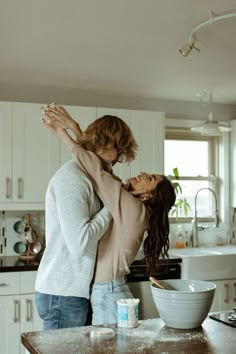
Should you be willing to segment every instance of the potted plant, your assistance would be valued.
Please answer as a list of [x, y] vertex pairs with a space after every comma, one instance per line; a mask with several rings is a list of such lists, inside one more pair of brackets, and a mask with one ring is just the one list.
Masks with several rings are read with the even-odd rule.
[[177, 220], [179, 217], [180, 212], [182, 211], [185, 217], [187, 217], [190, 209], [192, 209], [191, 208], [185, 197], [183, 195], [182, 187], [178, 181], [179, 179], [179, 172], [177, 167], [176, 167], [172, 169], [173, 173], [173, 176], [171, 176], [171, 182], [175, 190], [176, 194], [176, 201], [170, 212], [170, 216], [175, 216]]

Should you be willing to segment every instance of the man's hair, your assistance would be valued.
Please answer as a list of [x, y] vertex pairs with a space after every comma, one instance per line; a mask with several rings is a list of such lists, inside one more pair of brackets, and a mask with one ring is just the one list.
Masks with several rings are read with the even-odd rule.
[[88, 150], [93, 151], [98, 149], [115, 148], [118, 153], [118, 162], [129, 162], [134, 160], [137, 152], [138, 146], [134, 138], [131, 130], [127, 124], [120, 118], [116, 116], [110, 115], [106, 115], [102, 117], [97, 119], [87, 127], [84, 131], [82, 135], [79, 139], [79, 144]]

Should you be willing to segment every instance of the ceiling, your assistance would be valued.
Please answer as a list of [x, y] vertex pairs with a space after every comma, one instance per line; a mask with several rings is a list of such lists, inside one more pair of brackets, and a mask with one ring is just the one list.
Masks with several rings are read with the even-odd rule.
[[199, 100], [198, 92], [207, 92], [212, 88], [214, 102], [230, 104], [236, 104], [236, 41], [234, 37], [236, 33], [236, 17], [220, 21], [198, 30], [196, 46], [200, 49], [200, 53], [194, 50], [185, 58], [177, 51], [187, 42], [192, 29], [202, 22], [209, 19], [209, 10], [218, 15], [236, 11], [236, 0], [39, 0], [0, 0], [0, 84], [19, 84], [49, 87], [89, 90], [132, 97], [195, 101]]

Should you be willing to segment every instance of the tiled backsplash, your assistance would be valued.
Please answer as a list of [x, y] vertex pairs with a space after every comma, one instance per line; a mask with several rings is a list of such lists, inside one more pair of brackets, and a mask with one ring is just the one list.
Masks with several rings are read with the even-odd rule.
[[[231, 243], [231, 229], [229, 229], [228, 225], [221, 223], [218, 227], [214, 227], [214, 223], [200, 223], [204, 226], [207, 226], [207, 228], [201, 231], [198, 231], [198, 242], [200, 247], [205, 247], [210, 246], [221, 245]], [[188, 243], [188, 246], [192, 247], [192, 229], [193, 227], [191, 223], [181, 224], [183, 234], [185, 239]], [[176, 244], [178, 229], [178, 224], [170, 224], [170, 248], [175, 248]]]
[[45, 243], [45, 216], [44, 211], [0, 211], [0, 255], [7, 256], [18, 255], [14, 250], [14, 245], [18, 242], [24, 240], [24, 235], [18, 234], [14, 229], [14, 224], [18, 221], [24, 219], [25, 215], [28, 214], [30, 215], [30, 225], [35, 232], [37, 236], [37, 240], [41, 243], [44, 249]]
[[[18, 221], [24, 219], [26, 214], [30, 214], [30, 224], [33, 230], [35, 230], [39, 240], [45, 248], [45, 215], [44, 211], [0, 211], [0, 255], [6, 256], [19, 255], [14, 250], [15, 243], [21, 241], [22, 237], [14, 229], [14, 224]], [[236, 244], [236, 208], [233, 208], [230, 229], [224, 224], [220, 224], [220, 228], [214, 228], [212, 223], [208, 223], [209, 227], [203, 231], [199, 231], [198, 235], [199, 241], [199, 246], [206, 246], [231, 243]], [[191, 247], [192, 223], [187, 224], [181, 224], [184, 235], [185, 239]], [[170, 247], [174, 248], [176, 244], [176, 239], [178, 228], [178, 224], [170, 224]]]

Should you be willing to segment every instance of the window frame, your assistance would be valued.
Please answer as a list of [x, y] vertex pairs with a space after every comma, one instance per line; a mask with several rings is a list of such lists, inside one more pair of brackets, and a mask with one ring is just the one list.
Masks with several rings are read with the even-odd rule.
[[[213, 137], [203, 136], [198, 133], [192, 132], [188, 129], [184, 128], [166, 127], [165, 132], [165, 140], [169, 140], [204, 141], [208, 142], [209, 146], [208, 153], [208, 169], [210, 172], [209, 176], [179, 176], [178, 182], [181, 184], [181, 180], [196, 181], [208, 181], [212, 184], [212, 188], [216, 195], [218, 203], [218, 209], [219, 207], [219, 201], [220, 196], [219, 183], [219, 146], [219, 137]], [[170, 216], [170, 223], [190, 223], [194, 216], [194, 205], [193, 207], [193, 216], [188, 217], [180, 217]], [[214, 216], [210, 217], [198, 217], [199, 222], [214, 222]], [[176, 181], [175, 177], [171, 175], [167, 177], [172, 181]], [[211, 198], [210, 202], [214, 209], [214, 205], [213, 194]], [[178, 166], [173, 166], [173, 168], [176, 167], [178, 168]]]

